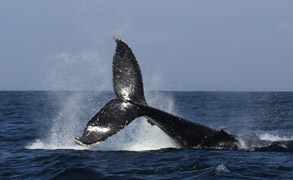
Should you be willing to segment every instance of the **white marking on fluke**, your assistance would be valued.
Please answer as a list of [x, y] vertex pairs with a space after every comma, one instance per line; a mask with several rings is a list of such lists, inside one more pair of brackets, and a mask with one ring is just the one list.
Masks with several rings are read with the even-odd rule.
[[124, 100], [130, 100], [129, 96], [130, 92], [130, 89], [128, 88], [123, 88], [121, 91], [122, 96], [126, 99]]
[[97, 126], [88, 126], [87, 129], [87, 131], [94, 132], [100, 132], [105, 133], [111, 130], [110, 129], [110, 128], [101, 127]]
[[122, 105], [121, 109], [125, 111], [127, 107], [128, 108], [130, 105], [130, 103], [126, 102], [124, 102], [120, 105]]

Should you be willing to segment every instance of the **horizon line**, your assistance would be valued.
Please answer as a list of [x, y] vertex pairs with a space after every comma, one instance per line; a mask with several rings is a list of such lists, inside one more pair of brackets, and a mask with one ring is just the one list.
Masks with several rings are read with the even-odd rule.
[[[293, 92], [293, 90], [145, 90], [145, 92], [150, 92], [154, 91], [161, 92]], [[0, 89], [0, 92], [35, 92], [48, 91], [65, 92], [63, 91], [74, 92], [78, 92], [76, 91], [83, 92], [114, 92], [114, 90], [97, 90], [89, 89], [91, 90], [79, 89], [75, 89], [77, 90], [71, 89], [60, 89], [56, 90], [44, 89], [40, 89], [22, 90], [15, 90], [3, 89], [5, 90]]]

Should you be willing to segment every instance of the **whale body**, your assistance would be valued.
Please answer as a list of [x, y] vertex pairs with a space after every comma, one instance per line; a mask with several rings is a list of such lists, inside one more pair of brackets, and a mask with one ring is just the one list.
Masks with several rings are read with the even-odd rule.
[[99, 144], [117, 133], [138, 117], [145, 116], [150, 124], [157, 126], [169, 136], [170, 136], [179, 147], [186, 148], [195, 148], [208, 149], [212, 148], [217, 149], [236, 149], [238, 141], [236, 137], [222, 130], [216, 130], [200, 124], [190, 121], [184, 119], [163, 111], [149, 106], [148, 105], [144, 95], [143, 82], [140, 68], [137, 59], [128, 45], [123, 40], [113, 37], [117, 44], [113, 60], [113, 84], [115, 93], [117, 97], [111, 100], [94, 116], [90, 120], [85, 128], [82, 136], [75, 139], [76, 143], [83, 146], [93, 146]]

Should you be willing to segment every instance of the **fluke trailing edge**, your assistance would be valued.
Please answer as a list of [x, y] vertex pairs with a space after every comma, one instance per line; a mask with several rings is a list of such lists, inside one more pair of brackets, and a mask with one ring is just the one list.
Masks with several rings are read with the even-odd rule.
[[113, 80], [114, 90], [118, 98], [109, 101], [88, 123], [81, 137], [74, 139], [76, 143], [83, 146], [91, 146], [96, 145], [104, 141], [108, 138], [117, 133], [138, 117], [145, 116], [151, 124], [156, 125], [174, 140], [180, 147], [197, 148], [214, 148], [235, 149], [237, 146], [237, 141], [235, 137], [222, 130], [219, 131], [181, 118], [155, 108], [148, 106], [144, 94], [142, 77], [139, 65], [134, 54], [127, 44], [124, 41], [114, 37], [117, 44], [116, 50], [113, 59]]

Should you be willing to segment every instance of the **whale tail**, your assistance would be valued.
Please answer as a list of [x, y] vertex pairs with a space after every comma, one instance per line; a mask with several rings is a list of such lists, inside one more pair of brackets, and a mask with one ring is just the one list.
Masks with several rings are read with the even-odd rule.
[[118, 99], [112, 99], [89, 121], [85, 129], [83, 134], [80, 138], [76, 138], [75, 141], [78, 144], [84, 146], [90, 146], [97, 145], [118, 132], [126, 126], [132, 121], [136, 118], [141, 116], [142, 114], [139, 108], [129, 102]]
[[[113, 71], [113, 85], [115, 93], [117, 98], [109, 101], [88, 123], [85, 129], [83, 134], [80, 138], [76, 138], [75, 141], [78, 144], [85, 146], [90, 146], [98, 144], [110, 137], [118, 132], [126, 126], [132, 121], [137, 118], [144, 115], [143, 110], [134, 104], [139, 104], [147, 106], [144, 94], [142, 77], [140, 68], [135, 56], [132, 51], [127, 44], [123, 40], [113, 37], [117, 44], [115, 52], [113, 59], [113, 63], [112, 67]], [[148, 122], [154, 126], [154, 120], [147, 118]]]
[[144, 94], [142, 77], [140, 68], [135, 56], [132, 51], [126, 43], [122, 40], [117, 38], [118, 37], [113, 37], [117, 44], [115, 52], [113, 59], [113, 82], [114, 90], [118, 98], [125, 101], [130, 101], [135, 103], [147, 105]]
[[118, 97], [109, 101], [88, 123], [81, 137], [75, 139], [75, 143], [85, 146], [89, 146], [96, 145], [104, 141], [108, 138], [117, 133], [135, 119], [142, 116], [146, 116], [147, 120], [153, 125], [157, 126], [173, 139], [176, 144], [182, 147], [213, 147], [234, 148], [235, 141], [237, 142], [236, 138], [223, 131], [218, 131], [210, 128], [181, 118], [157, 109], [148, 106], [144, 94], [142, 77], [139, 65], [132, 51], [124, 41], [114, 37], [117, 44], [115, 53], [113, 59], [113, 84], [115, 93]]

